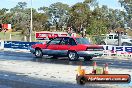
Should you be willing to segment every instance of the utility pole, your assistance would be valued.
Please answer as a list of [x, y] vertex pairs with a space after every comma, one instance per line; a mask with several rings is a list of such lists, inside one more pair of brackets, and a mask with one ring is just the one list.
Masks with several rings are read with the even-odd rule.
[[32, 39], [32, 0], [31, 1], [31, 16], [30, 20], [31, 18], [30, 22], [31, 20], [30, 25], [30, 38], [29, 36], [30, 40], [29, 40], [31, 43]]
[[119, 31], [115, 32], [117, 33], [118, 39], [118, 46], [121, 46], [121, 37], [123, 32]]

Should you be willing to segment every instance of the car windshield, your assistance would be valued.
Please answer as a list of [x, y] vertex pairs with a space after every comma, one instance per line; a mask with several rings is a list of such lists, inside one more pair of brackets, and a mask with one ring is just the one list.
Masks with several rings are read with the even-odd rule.
[[87, 40], [89, 39], [83, 38], [76, 38], [77, 45], [78, 44], [89, 44], [91, 43]]

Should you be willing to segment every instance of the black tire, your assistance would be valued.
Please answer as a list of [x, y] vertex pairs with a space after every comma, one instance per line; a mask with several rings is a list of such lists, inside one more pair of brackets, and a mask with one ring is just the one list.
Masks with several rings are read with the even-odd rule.
[[43, 54], [41, 49], [36, 49], [35, 52], [35, 57], [38, 58], [42, 58]]
[[101, 45], [106, 45], [106, 43], [102, 41], [100, 44]]
[[77, 79], [77, 84], [82, 85], [84, 85], [87, 81], [87, 79], [83, 76], [79, 76]]
[[131, 81], [131, 76], [129, 75], [128, 83], [132, 82]]
[[86, 57], [84, 57], [84, 61], [89, 61], [94, 57], [88, 56]]
[[79, 57], [76, 51], [68, 51], [68, 57], [70, 61], [74, 61], [78, 60]]

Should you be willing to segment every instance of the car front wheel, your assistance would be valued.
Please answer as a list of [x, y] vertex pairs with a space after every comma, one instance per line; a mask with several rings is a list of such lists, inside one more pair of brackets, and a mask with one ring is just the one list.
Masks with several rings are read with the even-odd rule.
[[68, 57], [70, 61], [74, 61], [78, 60], [79, 56], [78, 55], [75, 51], [69, 51], [68, 53]]
[[35, 57], [38, 58], [42, 58], [43, 54], [41, 50], [40, 49], [36, 49], [35, 52]]

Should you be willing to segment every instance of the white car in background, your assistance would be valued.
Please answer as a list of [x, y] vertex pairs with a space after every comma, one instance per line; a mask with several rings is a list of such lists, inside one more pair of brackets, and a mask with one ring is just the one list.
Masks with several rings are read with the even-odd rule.
[[[101, 40], [100, 44], [103, 45], [118, 45], [118, 35], [115, 33], [109, 33], [111, 34], [106, 34], [105, 38], [102, 40]], [[131, 46], [132, 44], [132, 38], [126, 35], [122, 35], [121, 38], [121, 45], [124, 46]]]

